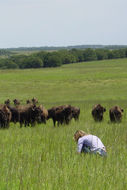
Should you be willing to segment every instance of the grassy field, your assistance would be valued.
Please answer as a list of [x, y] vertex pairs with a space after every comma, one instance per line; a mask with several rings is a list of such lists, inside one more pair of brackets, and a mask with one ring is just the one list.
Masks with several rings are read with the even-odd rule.
[[[70, 125], [66, 126], [62, 126], [54, 128], [51, 120], [47, 121], [46, 125], [39, 125], [32, 128], [28, 127], [24, 127], [20, 129], [19, 124], [11, 124], [10, 128], [6, 130], [0, 130], [0, 190], [66, 190], [127, 190], [127, 103], [127, 59], [119, 59], [115, 60], [99, 61], [65, 65], [59, 68], [30, 70], [4, 70], [0, 71], [0, 103], [3, 103], [8, 97], [12, 100], [16, 98], [20, 99], [23, 105], [27, 99], [34, 97], [38, 98], [39, 102], [47, 108], [49, 108], [55, 105], [69, 104], [80, 107], [81, 111], [79, 122], [72, 121]], [[87, 132], [99, 136], [106, 147], [108, 154], [107, 158], [103, 158], [95, 155], [76, 155], [76, 149], [77, 145], [73, 140], [73, 135], [77, 129], [81, 129]], [[111, 124], [109, 121], [109, 116], [108, 109], [115, 105], [119, 105], [124, 109], [124, 113], [122, 122], [118, 124]], [[91, 115], [91, 110], [94, 104], [101, 103], [107, 110], [104, 114], [104, 121], [101, 123], [95, 123]]]

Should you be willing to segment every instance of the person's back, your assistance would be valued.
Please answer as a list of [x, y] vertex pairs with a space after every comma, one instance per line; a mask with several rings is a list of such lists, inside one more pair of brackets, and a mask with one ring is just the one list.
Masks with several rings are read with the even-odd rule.
[[84, 145], [85, 146], [90, 148], [90, 151], [94, 151], [99, 148], [104, 149], [105, 149], [105, 147], [101, 141], [97, 136], [91, 135], [86, 135], [84, 136], [80, 138], [79, 137], [78, 144], [78, 152], [81, 152]]
[[78, 153], [82, 153], [82, 152], [86, 153], [90, 152], [88, 153], [96, 153], [94, 154], [98, 153], [102, 156], [105, 156], [106, 154], [106, 149], [104, 145], [100, 139], [96, 136], [95, 135], [87, 134], [83, 131], [80, 130], [78, 131], [74, 134], [74, 138], [77, 142], [78, 146], [77, 144], [77, 149]]

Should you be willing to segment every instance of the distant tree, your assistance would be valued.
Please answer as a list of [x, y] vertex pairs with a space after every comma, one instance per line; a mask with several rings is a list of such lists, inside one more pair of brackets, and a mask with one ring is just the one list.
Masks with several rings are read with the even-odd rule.
[[74, 63], [76, 62], [76, 58], [73, 54], [70, 54], [66, 55], [63, 59], [63, 64], [67, 64]]
[[25, 58], [21, 60], [20, 64], [20, 68], [24, 69], [25, 68], [39, 68], [43, 67], [43, 62], [40, 58], [31, 56], [27, 57], [25, 57]]
[[25, 55], [14, 55], [16, 56], [11, 56], [10, 59], [12, 61], [18, 65], [20, 69], [21, 67], [22, 69], [22, 65], [23, 61], [28, 57]]
[[108, 59], [112, 59], [115, 58], [114, 55], [113, 50], [108, 50], [107, 53]]
[[108, 58], [107, 50], [101, 49], [96, 49], [95, 52], [96, 52], [97, 60], [103, 60]]
[[125, 55], [127, 58], [127, 47], [125, 50]]
[[61, 58], [62, 64], [66, 64], [78, 62], [77, 58], [75, 53], [71, 53], [73, 52], [70, 50], [62, 50], [58, 51], [58, 56]]
[[60, 57], [56, 54], [50, 54], [50, 53], [46, 55], [44, 61], [44, 67], [57, 67], [62, 65], [62, 62]]
[[40, 52], [34, 54], [34, 56], [38, 57], [44, 62], [45, 57], [47, 56], [48, 52], [44, 51], [40, 51]]
[[84, 50], [83, 54], [84, 58], [84, 61], [90, 61], [97, 60], [97, 58], [95, 50], [89, 48], [85, 50]]
[[0, 68], [3, 69], [15, 69], [19, 68], [17, 64], [11, 60], [9, 59], [1, 59], [0, 62]]
[[73, 49], [69, 51], [71, 52], [70, 53], [75, 56], [76, 62], [80, 62], [84, 61], [83, 50], [77, 49]]
[[7, 69], [18, 69], [19, 68], [17, 64], [10, 60], [5, 64]]
[[123, 49], [117, 49], [119, 50], [116, 49], [114, 50], [112, 50], [113, 58], [122, 58], [126, 57], [125, 50]]
[[126, 57], [126, 53], [125, 49], [121, 49], [117, 50], [119, 51], [119, 57], [121, 58], [125, 58]]

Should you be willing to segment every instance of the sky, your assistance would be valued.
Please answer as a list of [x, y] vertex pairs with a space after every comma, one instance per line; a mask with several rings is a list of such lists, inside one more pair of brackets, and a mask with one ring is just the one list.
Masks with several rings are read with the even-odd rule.
[[0, 0], [0, 48], [25, 47], [59, 46], [80, 45], [96, 44], [103, 45], [127, 45], [127, 0]]

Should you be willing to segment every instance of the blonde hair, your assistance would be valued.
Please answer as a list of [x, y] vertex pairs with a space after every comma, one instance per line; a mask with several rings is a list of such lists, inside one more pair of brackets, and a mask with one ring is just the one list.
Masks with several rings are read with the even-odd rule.
[[77, 141], [78, 141], [79, 138], [84, 136], [89, 134], [87, 134], [87, 133], [81, 130], [77, 130], [74, 135], [74, 140]]

